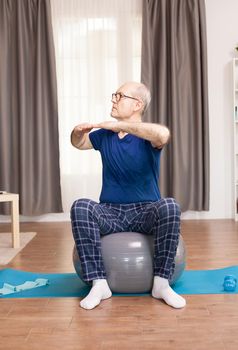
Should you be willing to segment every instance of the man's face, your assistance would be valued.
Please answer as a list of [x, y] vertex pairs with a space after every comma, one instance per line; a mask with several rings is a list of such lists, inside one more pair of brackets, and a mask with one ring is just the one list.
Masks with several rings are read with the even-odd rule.
[[136, 107], [138, 103], [138, 99], [134, 96], [133, 95], [133, 88], [132, 84], [126, 84], [122, 86], [121, 86], [112, 97], [112, 105], [111, 116], [116, 119], [119, 120], [127, 119], [133, 115], [136, 109]]

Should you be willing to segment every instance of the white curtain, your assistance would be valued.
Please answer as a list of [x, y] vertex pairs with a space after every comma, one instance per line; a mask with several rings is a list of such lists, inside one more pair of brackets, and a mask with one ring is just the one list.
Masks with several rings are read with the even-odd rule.
[[98, 201], [101, 187], [101, 162], [99, 152], [91, 150], [87, 151], [79, 151], [70, 144], [70, 135], [74, 126], [83, 122], [97, 122], [110, 119], [111, 101], [111, 94], [123, 83], [127, 81], [140, 81], [141, 59], [142, 4], [140, 0], [51, 0], [53, 29], [56, 55], [59, 119], [60, 147], [61, 184], [64, 211], [68, 213], [74, 200], [78, 198], [90, 198]]

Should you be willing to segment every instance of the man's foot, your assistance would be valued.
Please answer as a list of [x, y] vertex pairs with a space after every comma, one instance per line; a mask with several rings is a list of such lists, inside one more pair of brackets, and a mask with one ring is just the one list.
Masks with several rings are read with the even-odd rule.
[[160, 276], [155, 276], [154, 278], [154, 282], [152, 291], [152, 295], [153, 297], [158, 299], [162, 299], [169, 305], [175, 308], [183, 308], [186, 304], [186, 300], [175, 292], [173, 290], [169, 285], [169, 283], [167, 279], [159, 277]]
[[98, 305], [100, 304], [101, 300], [107, 299], [111, 297], [112, 293], [109, 287], [106, 279], [99, 279], [93, 281], [93, 285], [88, 295], [80, 302], [80, 306], [85, 309], [92, 309]]

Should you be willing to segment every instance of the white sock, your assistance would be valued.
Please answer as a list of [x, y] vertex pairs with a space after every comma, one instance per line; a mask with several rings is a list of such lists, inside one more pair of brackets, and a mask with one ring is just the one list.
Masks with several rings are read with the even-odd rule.
[[153, 297], [158, 299], [162, 299], [169, 305], [175, 308], [183, 308], [186, 304], [186, 300], [175, 292], [173, 290], [170, 286], [168, 280], [164, 278], [158, 276], [154, 276], [154, 282], [152, 290], [152, 295]]
[[80, 302], [80, 306], [85, 309], [92, 309], [95, 307], [100, 304], [101, 300], [103, 300], [111, 297], [112, 293], [109, 287], [106, 279], [98, 279], [93, 281], [93, 285], [88, 295]]

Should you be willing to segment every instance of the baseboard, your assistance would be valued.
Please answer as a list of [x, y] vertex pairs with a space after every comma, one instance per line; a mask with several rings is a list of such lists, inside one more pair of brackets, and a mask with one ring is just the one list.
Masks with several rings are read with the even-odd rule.
[[[20, 215], [20, 222], [61, 222], [70, 221], [70, 214], [68, 213], [58, 213], [60, 214], [52, 213], [48, 213], [50, 214], [46, 214], [38, 216], [24, 216]], [[11, 220], [10, 216], [6, 215], [0, 215], [0, 223], [7, 223], [11, 222]]]

